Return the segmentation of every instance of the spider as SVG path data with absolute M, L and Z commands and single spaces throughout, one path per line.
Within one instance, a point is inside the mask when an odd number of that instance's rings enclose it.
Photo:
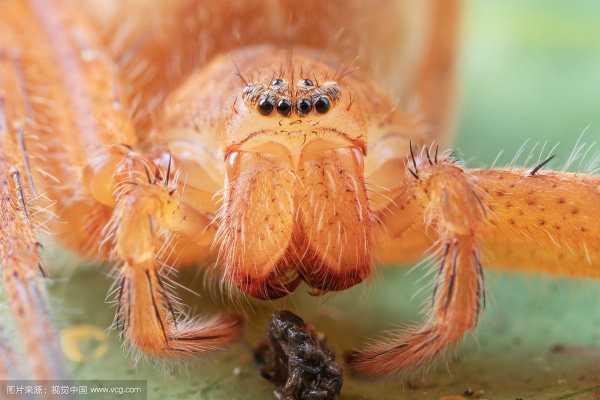
M 47 229 L 66 247 L 95 260 L 108 261 L 115 266 L 116 327 L 130 347 L 156 357 L 194 357 L 223 348 L 240 336 L 244 319 L 233 314 L 197 319 L 184 314 L 167 281 L 166 269 L 207 263 L 226 289 L 266 300 L 286 296 L 304 282 L 316 294 L 347 289 L 371 276 L 375 265 L 412 263 L 429 253 L 438 265 L 429 316 L 419 327 L 392 333 L 346 355 L 349 369 L 361 375 L 384 375 L 424 365 L 472 331 L 485 304 L 484 265 L 527 269 L 572 276 L 599 277 L 600 227 L 596 222 L 600 200 L 600 179 L 586 174 L 545 171 L 548 159 L 533 168 L 469 169 L 457 162 L 445 145 L 451 139 L 460 0 L 370 3 L 365 1 L 242 1 L 170 0 L 109 2 L 54 0 L 5 0 L 0 3 L 0 260 L 7 301 L 28 354 L 30 375 L 45 380 L 65 376 L 46 300 L 38 234 Z M 0 378 L 18 373 L 11 348 L 0 344 Z

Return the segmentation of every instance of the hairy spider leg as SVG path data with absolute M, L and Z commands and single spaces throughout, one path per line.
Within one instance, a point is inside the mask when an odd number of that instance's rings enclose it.
M 23 376 L 18 367 L 17 360 L 17 356 L 14 351 L 9 344 L 8 338 L 3 334 L 0 338 L 0 379 L 5 380 L 14 380 L 18 379 Z
M 28 101 L 22 90 L 23 83 L 19 76 L 18 59 L 11 54 L 4 35 L 0 35 L 0 263 L 5 294 L 16 324 L 17 331 L 27 352 L 32 376 L 38 379 L 58 379 L 64 376 L 61 353 L 58 344 L 56 331 L 52 323 L 48 304 L 43 270 L 39 254 L 40 246 L 38 239 L 41 212 L 43 215 L 43 205 L 35 198 L 34 188 L 29 185 L 26 179 L 27 163 L 26 155 L 18 140 L 24 127 L 25 120 L 30 117 Z M 0 347 L 0 379 L 25 378 L 23 369 L 16 370 L 16 354 L 9 345 L 2 343 Z
M 462 0 L 436 0 L 430 2 L 427 10 L 428 16 L 427 20 L 429 25 L 426 33 L 423 51 L 414 76 L 411 81 L 407 91 L 407 101 L 417 101 L 419 111 L 423 114 L 423 118 L 428 125 L 430 136 L 436 138 L 443 143 L 449 143 L 453 136 L 449 134 L 452 130 L 455 102 L 456 65 L 459 54 L 458 48 L 460 35 L 462 6 Z
M 399 184 L 395 200 L 381 215 L 387 238 L 382 240 L 387 260 L 397 262 L 414 261 L 415 254 L 433 249 L 438 270 L 434 288 L 432 309 L 427 320 L 422 326 L 406 331 L 398 331 L 348 355 L 347 360 L 354 371 L 366 375 L 388 374 L 424 364 L 448 347 L 460 341 L 466 333 L 475 328 L 479 314 L 485 302 L 483 265 L 504 268 L 515 268 L 561 275 L 600 278 L 600 228 L 595 220 L 600 210 L 600 178 L 584 174 L 541 170 L 537 167 L 530 169 L 466 169 L 455 162 L 448 153 L 434 158 L 435 148 L 431 146 L 415 153 L 415 159 L 398 162 Z
M 2 42 L 6 41 L 10 49 L 16 49 L 24 60 L 17 71 L 20 75 L 24 97 L 31 103 L 31 113 L 25 122 L 25 142 L 31 164 L 29 173 L 39 192 L 45 194 L 54 204 L 50 207 L 58 216 L 50 222 L 50 228 L 65 245 L 82 254 L 102 260 L 109 259 L 118 265 L 117 296 L 119 301 L 116 320 L 129 342 L 147 352 L 160 355 L 191 354 L 223 347 L 240 333 L 240 318 L 223 316 L 201 321 L 186 319 L 170 296 L 162 278 L 158 253 L 162 237 L 158 232 L 171 230 L 196 235 L 191 241 L 201 240 L 208 218 L 181 202 L 163 171 L 138 149 L 134 131 L 124 109 L 113 63 L 105 54 L 85 17 L 62 1 L 27 1 L 2 2 Z M 37 353 L 29 351 L 32 362 L 51 365 Z M 10 91 L 6 96 L 8 105 L 16 101 L 18 92 Z M 40 376 L 53 376 L 49 368 L 40 372 Z M 8 126 L 16 124 L 9 115 Z M 27 318 L 30 324 L 38 322 Z

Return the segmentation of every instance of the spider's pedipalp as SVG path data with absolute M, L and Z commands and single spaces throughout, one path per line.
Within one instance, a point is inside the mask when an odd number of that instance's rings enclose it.
M 238 316 L 217 316 L 212 318 L 198 319 L 183 317 L 172 294 L 165 290 L 160 274 L 151 264 L 144 266 L 124 265 L 121 270 L 122 277 L 119 284 L 123 283 L 122 292 L 119 288 L 117 311 L 115 318 L 115 326 L 120 329 L 123 337 L 135 348 L 145 353 L 161 357 L 189 357 L 203 353 L 222 349 L 239 336 L 244 321 Z
M 433 298 L 433 308 L 428 320 L 424 325 L 395 333 L 390 337 L 381 339 L 363 349 L 348 354 L 346 358 L 352 370 L 362 375 L 386 375 L 402 370 L 413 369 L 431 361 L 446 350 L 449 346 L 457 344 L 467 332 L 476 326 L 479 314 L 484 301 L 483 272 L 479 266 L 474 245 L 470 238 L 456 238 L 442 244 L 446 251 L 439 263 L 439 272 L 435 282 Z
M 413 168 L 420 168 L 419 179 L 411 182 L 405 197 L 413 197 L 422 209 L 424 227 L 434 228 L 437 233 L 441 255 L 438 262 L 439 268 L 435 282 L 432 308 L 424 325 L 405 331 L 394 332 L 392 337 L 379 340 L 363 349 L 347 354 L 347 361 L 353 371 L 363 375 L 384 375 L 421 366 L 433 359 L 450 346 L 458 343 L 466 333 L 475 327 L 485 296 L 485 291 L 476 233 L 480 225 L 485 222 L 486 211 L 481 199 L 483 195 L 474 180 L 459 167 L 447 159 L 438 160 L 438 164 L 429 163 L 430 158 L 426 158 L 425 151 L 421 151 L 418 159 L 412 155 Z M 393 218 L 403 218 L 397 214 Z
M 205 320 L 185 318 L 178 308 L 178 302 L 167 288 L 160 271 L 161 237 L 158 228 L 166 229 L 171 232 L 178 232 L 200 241 L 205 232 L 209 222 L 207 218 L 180 201 L 163 182 L 140 182 L 121 191 L 116 203 L 109 229 L 105 232 L 114 246 L 113 259 L 122 263 L 115 289 L 117 300 L 117 310 L 114 324 L 134 347 L 146 353 L 164 357 L 190 356 L 201 353 L 221 349 L 239 336 L 243 323 L 238 316 L 220 316 Z

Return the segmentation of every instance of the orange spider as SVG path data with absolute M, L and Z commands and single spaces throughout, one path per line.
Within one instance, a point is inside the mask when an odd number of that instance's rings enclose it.
M 430 316 L 422 326 L 390 336 L 347 355 L 351 370 L 364 375 L 387 374 L 424 364 L 475 328 L 485 297 L 483 265 L 511 266 L 572 276 L 600 277 L 600 178 L 587 175 L 543 170 L 544 162 L 532 169 L 466 169 L 437 147 L 449 139 L 460 1 L 436 0 L 407 2 L 250 0 L 242 1 L 170 0 L 110 2 L 103 6 L 62 0 L 5 0 L 0 3 L 0 259 L 5 290 L 36 379 L 64 376 L 55 334 L 47 310 L 37 237 L 44 224 L 65 246 L 93 259 L 110 261 L 117 267 L 115 324 L 127 342 L 144 353 L 163 357 L 194 356 L 224 347 L 241 335 L 242 321 L 237 315 L 201 319 L 185 317 L 165 283 L 164 268 L 213 263 L 217 274 L 228 287 L 265 300 L 287 295 L 303 281 L 318 293 L 349 288 L 370 276 L 376 259 L 380 264 L 411 263 L 432 250 L 439 264 Z M 0 379 L 15 374 L 10 347 L 0 345 Z

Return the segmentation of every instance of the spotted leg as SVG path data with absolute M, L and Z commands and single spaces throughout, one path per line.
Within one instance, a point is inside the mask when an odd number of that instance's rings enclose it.
M 397 332 L 389 339 L 384 339 L 348 355 L 352 370 L 365 375 L 387 374 L 424 364 L 440 353 L 447 347 L 460 341 L 463 336 L 475 327 L 484 301 L 484 282 L 482 265 L 513 269 L 539 271 L 555 274 L 593 278 L 600 278 L 600 247 L 597 240 L 600 230 L 595 221 L 600 209 L 600 178 L 587 174 L 544 171 L 548 159 L 529 169 L 510 168 L 500 169 L 467 169 L 454 161 L 447 153 L 439 156 L 434 147 L 424 149 L 407 160 L 398 160 L 395 171 L 389 170 L 390 174 L 400 178 L 401 183 L 391 191 L 395 200 L 386 208 L 378 211 L 387 230 L 380 236 L 381 250 L 388 262 L 413 262 L 416 255 L 433 247 L 438 267 L 431 314 L 423 326 L 404 332 Z
M 429 25 L 421 58 L 414 77 L 408 89 L 409 100 L 415 100 L 419 106 L 419 110 L 423 113 L 431 134 L 442 138 L 444 133 L 452 128 L 452 122 L 456 75 L 456 61 L 458 54 L 457 50 L 461 23 L 462 0 L 432 0 L 427 3 Z
M 121 85 L 115 78 L 115 65 L 99 45 L 96 30 L 70 1 L 10 0 L 0 4 L 0 49 L 6 48 L 8 55 L 0 65 L 0 92 L 6 105 L 0 131 L 0 180 L 3 202 L 0 232 L 0 258 L 9 298 L 38 376 L 50 378 L 58 374 L 60 363 L 46 353 L 55 348 L 56 339 L 48 322 L 43 290 L 36 283 L 38 260 L 32 212 L 28 212 L 33 197 L 24 182 L 36 184 L 39 192 L 51 199 L 51 208 L 58 216 L 49 227 L 58 239 L 79 254 L 115 261 L 120 269 L 116 289 L 119 305 L 117 321 L 129 343 L 140 350 L 157 355 L 190 354 L 217 348 L 236 337 L 240 329 L 240 320 L 234 317 L 220 317 L 204 320 L 184 318 L 169 294 L 161 262 L 172 261 L 161 257 L 161 249 L 172 249 L 163 239 L 171 233 L 187 235 L 187 243 L 201 241 L 208 217 L 180 202 L 177 189 L 169 186 L 169 178 L 156 181 L 157 168 L 154 160 L 141 153 L 121 95 Z M 26 153 L 23 139 L 19 142 L 19 129 L 25 129 L 28 149 Z M 17 55 L 24 62 L 15 62 Z
M 51 321 L 43 278 L 44 274 L 39 254 L 38 229 L 43 208 L 34 194 L 36 190 L 32 187 L 28 156 L 22 139 L 27 115 L 27 103 L 21 93 L 17 66 L 18 60 L 15 54 L 4 47 L 0 40 L 0 263 L 5 294 L 16 323 L 18 334 L 23 342 L 32 376 L 38 379 L 53 379 L 65 376 L 56 331 Z M 11 357 L 12 349 L 5 345 L 7 369 Z M 15 370 L 9 372 L 14 375 Z
M 31 198 L 25 190 L 22 183 L 22 175 L 17 167 L 0 154 L 0 193 L 1 198 L 0 217 L 0 262 L 5 293 L 27 355 L 33 377 L 37 379 L 56 379 L 64 376 L 61 354 L 57 344 L 57 333 L 51 321 L 43 278 L 44 274 L 39 256 L 39 247 L 32 217 Z M 12 352 L 7 347 L 6 352 Z

